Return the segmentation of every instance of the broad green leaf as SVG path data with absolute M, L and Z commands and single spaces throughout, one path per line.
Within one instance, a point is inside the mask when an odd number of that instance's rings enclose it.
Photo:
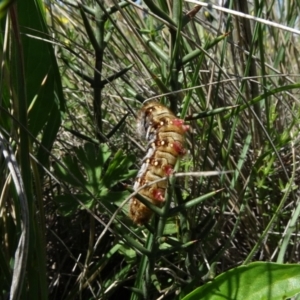
M 58 108 L 63 111 L 64 107 L 64 102 L 61 89 L 60 78 L 52 44 L 48 42 L 49 38 L 43 5 L 41 1 L 38 0 L 34 1 L 21 1 L 17 3 L 20 18 L 19 20 L 22 31 L 22 38 L 25 61 L 26 87 L 29 110 L 29 127 L 31 132 L 35 137 L 49 121 L 53 127 L 54 123 L 60 119 L 49 119 L 53 108 L 60 118 Z
M 58 68 L 57 62 L 52 43 L 49 41 L 50 37 L 45 18 L 44 3 L 40 0 L 33 0 L 29 1 L 17 1 L 17 7 L 20 27 L 22 31 L 21 35 L 22 39 L 24 62 L 26 81 L 26 88 L 28 107 L 29 130 L 35 137 L 39 137 L 41 144 L 37 152 L 37 158 L 43 167 L 47 167 L 49 154 L 61 123 L 61 117 L 64 111 L 65 101 L 63 95 L 60 76 Z M 41 177 L 44 171 L 40 167 Z
M 267 300 L 282 300 L 300 293 L 300 265 L 292 264 L 281 264 L 260 262 L 256 262 L 248 265 L 235 268 L 223 273 L 215 278 L 213 281 L 209 282 L 198 288 L 182 299 L 185 300 L 219 300 L 223 299 L 238 300 Z
M 26 298 L 31 299 L 47 299 L 47 280 L 45 247 L 45 223 L 42 199 L 42 181 L 44 170 L 48 168 L 48 158 L 59 127 L 64 103 L 60 86 L 60 78 L 52 44 L 48 42 L 49 36 L 46 26 L 41 0 L 30 0 L 26 1 L 17 1 L 10 9 L 10 22 L 1 22 L 1 46 L 5 55 L 1 55 L 2 65 L 1 80 L 1 86 L 9 84 L 9 95 L 6 88 L 1 96 L 1 112 L 13 113 L 12 122 L 3 121 L 6 126 L 11 126 L 8 130 L 9 135 L 14 133 L 13 140 L 18 141 L 19 145 L 21 172 L 26 192 L 29 209 L 29 227 L 27 231 L 30 238 L 28 249 L 18 250 L 29 255 L 22 263 L 22 273 L 26 271 L 26 276 L 18 275 L 18 283 L 14 283 L 10 292 L 12 299 Z M 39 162 L 40 166 L 38 173 L 33 162 L 31 170 L 29 155 L 31 151 Z M 20 232 L 13 237 L 14 243 L 19 239 L 18 234 L 24 234 Z M 33 142 L 32 136 L 38 139 L 42 144 Z M 6 36 L 5 44 L 2 44 L 3 36 Z M 39 216 L 35 215 L 37 210 L 41 212 Z M 16 203 L 15 211 L 19 210 Z M 16 129 L 20 125 L 21 130 Z M 20 221 L 17 213 L 16 218 Z M 27 240 L 25 236 L 21 239 Z

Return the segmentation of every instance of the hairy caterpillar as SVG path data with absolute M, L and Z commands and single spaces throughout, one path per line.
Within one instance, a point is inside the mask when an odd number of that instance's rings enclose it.
M 171 174 L 179 156 L 184 154 L 185 150 L 183 146 L 185 140 L 184 133 L 189 127 L 185 125 L 183 120 L 179 119 L 165 106 L 155 101 L 149 101 L 143 106 L 138 115 L 137 122 L 137 130 L 140 137 L 145 137 L 148 142 L 147 150 L 133 188 L 135 191 L 144 185 Z M 167 181 L 161 181 L 142 189 L 138 193 L 157 206 L 161 206 L 164 200 L 164 196 L 167 185 Z M 142 225 L 148 222 L 152 215 L 152 211 L 147 207 L 135 198 L 132 198 L 130 202 L 130 210 L 129 214 L 134 223 Z

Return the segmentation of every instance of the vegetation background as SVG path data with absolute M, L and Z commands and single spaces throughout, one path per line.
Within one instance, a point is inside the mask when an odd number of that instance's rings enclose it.
M 299 261 L 298 217 L 300 212 L 299 181 L 299 30 L 299 1 L 239 0 L 226 1 L 222 6 L 257 19 L 253 20 L 210 7 L 199 6 L 180 0 L 145 0 L 141 2 L 110 0 L 52 1 L 30 0 L 13 2 L 5 0 L 0 3 L 1 24 L 0 123 L 0 299 L 121 299 L 168 299 L 181 299 L 216 275 L 234 267 L 256 261 L 294 263 Z M 131 187 L 145 150 L 145 143 L 136 137 L 135 117 L 143 101 L 150 98 L 162 101 L 189 124 L 191 129 L 187 136 L 187 154 L 175 169 L 183 176 L 171 178 L 164 208 L 156 211 L 156 217 L 146 226 L 134 226 L 128 217 L 128 201 Z M 202 176 L 207 171 L 217 171 L 219 176 Z M 261 276 L 261 268 L 254 276 Z

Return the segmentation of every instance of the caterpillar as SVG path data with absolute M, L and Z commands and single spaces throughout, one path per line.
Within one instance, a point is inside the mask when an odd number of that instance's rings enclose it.
M 188 130 L 189 126 L 185 124 L 183 120 L 179 119 L 165 106 L 155 101 L 148 101 L 138 113 L 137 122 L 137 132 L 140 137 L 144 137 L 148 142 L 146 154 L 142 161 L 142 165 L 137 175 L 133 188 L 136 191 L 146 184 L 171 174 L 178 158 L 185 153 L 184 143 L 185 141 L 184 133 Z M 151 185 L 139 190 L 139 194 L 156 206 L 161 207 L 164 201 L 165 190 L 167 187 L 167 180 L 151 184 Z M 129 216 L 135 224 L 142 225 L 148 222 L 152 215 L 152 211 L 133 196 L 130 202 Z

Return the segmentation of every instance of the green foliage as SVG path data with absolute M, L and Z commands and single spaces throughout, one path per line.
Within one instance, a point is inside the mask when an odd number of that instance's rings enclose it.
M 250 298 L 256 293 L 272 292 L 271 298 L 291 296 L 298 292 L 288 285 L 298 278 L 295 265 L 276 265 L 272 263 L 249 263 L 257 260 L 284 263 L 298 263 L 299 238 L 296 232 L 299 225 L 299 103 L 298 98 L 300 66 L 298 62 L 299 36 L 279 27 L 281 23 L 297 29 L 299 3 L 292 1 L 255 1 L 246 5 L 238 1 L 227 1 L 228 9 L 273 22 L 267 26 L 257 19 L 253 21 L 211 8 L 207 10 L 184 1 L 144 0 L 141 6 L 134 2 L 122 1 L 50 1 L 18 1 L 9 7 L 6 0 L 0 4 L 1 23 L 0 122 L 0 188 L 0 284 L 1 298 L 24 299 L 118 299 L 120 294 L 125 299 L 181 299 L 191 297 L 211 298 L 217 284 L 224 297 L 230 297 L 234 291 L 236 299 Z M 134 226 L 128 217 L 128 204 L 136 170 L 140 167 L 146 145 L 135 134 L 135 118 L 143 100 L 158 99 L 191 126 L 187 136 L 187 154 L 176 166 L 176 176 L 171 176 L 163 207 L 154 209 L 155 213 L 150 223 L 140 227 Z M 205 171 L 216 171 L 217 176 L 202 176 Z M 237 275 L 241 285 L 235 286 Z
M 13 5 L 11 4 L 15 1 L 13 0 L 1 0 L 0 3 L 0 19 L 4 17 L 5 16 L 10 5 Z
M 196 300 L 201 299 L 205 300 L 234 299 L 242 299 L 249 300 L 255 299 L 259 300 L 268 299 L 277 300 L 289 298 L 299 293 L 300 293 L 300 289 L 299 285 L 300 281 L 299 270 L 300 272 L 300 266 L 294 264 L 286 265 L 271 263 L 258 262 L 256 263 L 252 263 L 246 266 L 241 266 L 225 272 L 213 279 L 213 281 L 206 283 L 183 298 L 183 300 Z
M 84 146 L 74 150 L 73 156 L 66 155 L 62 161 L 62 164 L 54 164 L 55 174 L 59 180 L 63 181 L 71 187 L 79 189 L 82 193 L 57 195 L 53 200 L 57 202 L 59 211 L 63 216 L 68 216 L 75 213 L 80 208 L 86 208 L 91 209 L 99 200 L 102 204 L 108 202 L 120 203 L 130 194 L 127 192 L 115 192 L 111 190 L 118 183 L 131 178 L 137 173 L 130 170 L 133 160 L 133 156 L 125 156 L 120 149 L 108 164 L 107 160 L 111 157 L 112 153 L 106 144 L 98 146 L 87 142 Z
M 232 175 L 222 175 L 218 180 L 211 178 L 185 178 L 184 190 L 180 190 L 181 181 L 172 179 L 164 207 L 158 211 L 159 215 L 147 228 L 136 228 L 110 203 L 121 205 L 121 199 L 129 198 L 125 191 L 114 191 L 114 186 L 127 177 L 126 164 L 118 170 L 118 177 L 112 173 L 119 163 L 116 159 L 109 162 L 101 176 L 95 176 L 97 163 L 88 161 L 89 155 L 79 156 L 77 147 L 63 157 L 65 177 L 58 176 L 61 183 L 67 185 L 71 191 L 54 196 L 62 204 L 70 205 L 70 194 L 74 197 L 73 216 L 78 208 L 90 208 L 93 213 L 108 214 L 111 219 L 107 224 L 113 224 L 113 232 L 118 238 L 118 253 L 125 258 L 127 265 L 122 269 L 123 280 L 132 273 L 135 281 L 128 284 L 131 288 L 131 299 L 147 298 L 155 299 L 162 295 L 166 298 L 176 294 L 182 297 L 210 272 L 209 265 L 216 265 L 228 255 L 235 262 L 252 260 L 257 249 L 261 249 L 277 219 L 278 213 L 282 211 L 284 203 L 293 197 L 289 189 L 293 185 L 291 177 L 278 175 L 278 171 L 285 172 L 284 165 L 278 152 L 294 139 L 288 134 L 293 130 L 297 131 L 296 119 L 287 117 L 284 121 L 285 125 L 280 127 L 276 117 L 282 114 L 275 100 L 298 89 L 298 83 L 282 84 L 283 76 L 274 77 L 264 62 L 267 55 L 273 56 L 267 43 L 263 43 L 267 31 L 258 22 L 252 30 L 248 21 L 229 18 L 224 19 L 225 27 L 216 29 L 218 17 L 209 20 L 214 26 L 201 23 L 196 15 L 199 8 L 190 6 L 189 12 L 184 12 L 181 0 L 169 5 L 162 1 L 144 1 L 149 10 L 147 15 L 126 1 L 112 7 L 101 4 L 95 9 L 87 4 L 80 6 L 72 3 L 72 18 L 78 21 L 86 35 L 72 29 L 72 25 L 61 26 L 70 32 L 69 37 L 71 42 L 81 37 L 85 48 L 94 53 L 95 63 L 82 52 L 72 54 L 62 50 L 64 60 L 73 73 L 66 69 L 67 82 L 78 82 L 83 90 L 93 88 L 93 99 L 89 99 L 75 84 L 71 85 L 78 99 L 84 98 L 92 106 L 90 111 L 84 103 L 71 101 L 68 108 L 70 117 L 78 108 L 86 117 L 86 125 L 71 117 L 71 127 L 84 131 L 89 139 L 93 139 L 94 119 L 96 124 L 96 137 L 102 142 L 108 140 L 116 149 L 123 148 L 125 152 L 143 156 L 135 148 L 136 140 L 126 113 L 135 114 L 137 102 L 156 94 L 160 95 L 161 101 L 167 104 L 183 118 L 190 120 L 194 134 L 189 137 L 191 155 L 184 158 L 179 169 L 183 166 L 185 172 L 203 170 L 234 170 Z M 114 277 L 106 276 L 100 278 L 106 287 L 112 282 Z M 70 299 L 85 290 L 78 287 L 69 294 Z M 260 4 L 255 3 L 256 15 L 261 18 L 262 11 Z M 261 68 L 254 64 L 252 57 L 261 57 Z M 235 255 L 239 245 L 247 245 L 245 251 Z M 114 294 L 112 290 L 104 294 L 98 293 L 98 298 Z M 95 66 L 95 70 L 88 67 L 82 71 L 80 64 Z M 129 143 L 124 134 L 133 137 L 135 143 Z M 245 239 L 239 233 L 240 227 L 244 232 Z M 118 101 L 119 96 L 131 98 Z M 253 218 L 253 211 L 257 212 L 257 219 Z M 114 149 L 115 159 L 120 154 Z M 248 53 L 241 51 L 239 47 L 247 49 Z M 275 248 L 277 238 L 272 236 Z M 90 182 L 90 178 L 98 178 L 95 182 Z M 93 260 L 91 251 L 88 258 Z M 103 232 L 99 239 L 105 238 Z M 53 168 L 63 167 L 57 164 Z M 230 78 L 230 73 L 237 77 Z M 85 82 L 78 81 L 77 76 Z M 104 62 L 109 62 L 109 68 Z M 211 72 L 209 77 L 205 72 Z
M 44 13 L 41 1 L 26 1 L 10 6 L 6 19 L 1 21 L 1 47 L 3 51 L 1 57 L 1 107 L 0 116 L 1 146 L 2 152 L 7 151 L 8 155 L 2 162 L 1 175 L 1 216 L 6 215 L 1 220 L 1 268 L 4 272 L 1 282 L 1 298 L 6 298 L 6 293 L 10 295 L 11 299 L 27 298 L 34 299 L 48 299 L 45 247 L 45 217 L 43 207 L 42 184 L 44 171 L 49 165 L 49 156 L 61 122 L 61 117 L 64 112 L 64 101 L 59 70 L 52 45 L 42 40 L 48 37 L 48 28 L 44 18 Z M 11 165 L 15 171 L 16 177 L 11 181 L 7 168 L 12 172 Z

